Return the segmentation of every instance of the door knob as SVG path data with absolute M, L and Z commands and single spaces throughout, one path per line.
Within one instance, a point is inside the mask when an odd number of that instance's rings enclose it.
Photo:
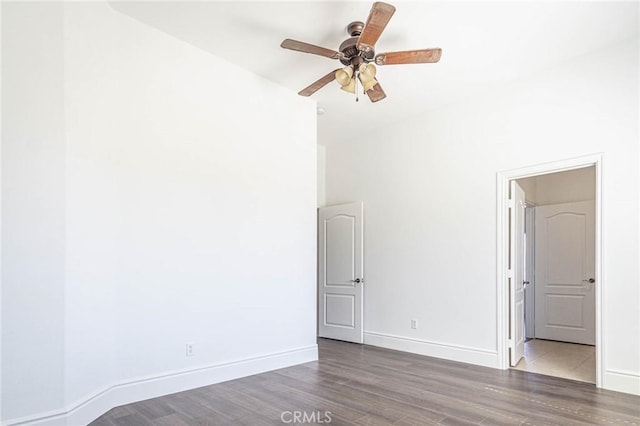
M 594 278 L 588 278 L 590 279 L 586 279 L 582 280 L 582 284 L 584 289 L 588 291 L 590 291 L 592 288 L 592 284 L 596 283 Z
M 363 283 L 364 281 L 363 279 L 357 278 L 354 280 L 350 280 L 350 282 L 357 283 Z
M 525 290 L 530 283 L 529 281 L 523 281 L 523 288 L 525 288 Z

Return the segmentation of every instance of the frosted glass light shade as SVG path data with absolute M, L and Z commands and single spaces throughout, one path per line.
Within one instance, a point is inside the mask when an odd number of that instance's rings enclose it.
M 364 63 L 359 66 L 359 74 L 361 82 L 364 84 L 374 79 L 376 75 L 377 70 L 373 64 L 368 64 Z
M 341 86 L 345 86 L 349 85 L 353 75 L 353 68 L 350 66 L 348 66 L 335 72 L 335 78 L 336 80 Z
M 356 87 L 356 83 L 355 78 L 351 78 L 348 83 L 349 84 L 343 85 L 342 85 L 341 89 L 349 93 L 355 93 Z

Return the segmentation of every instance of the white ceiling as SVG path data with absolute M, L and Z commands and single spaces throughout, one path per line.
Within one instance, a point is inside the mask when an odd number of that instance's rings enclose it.
M 442 60 L 437 64 L 395 65 L 379 68 L 377 76 L 388 97 L 374 105 L 363 95 L 357 104 L 353 96 L 340 90 L 337 83 L 331 83 L 312 96 L 327 112 L 318 118 L 318 143 L 327 144 L 361 134 L 364 123 L 380 126 L 396 122 L 407 116 L 416 116 L 427 110 L 448 104 L 507 82 L 522 78 L 571 58 L 638 35 L 638 2 L 540 1 L 534 2 L 480 1 L 464 2 L 454 1 L 404 2 L 391 0 L 397 10 L 376 46 L 377 52 L 436 47 L 443 48 Z M 347 37 L 346 26 L 354 20 L 365 21 L 371 6 L 370 1 L 346 2 L 148 2 L 111 2 L 115 9 L 297 92 L 330 71 L 342 65 L 336 60 L 282 49 L 278 46 L 283 39 L 290 38 L 334 49 Z

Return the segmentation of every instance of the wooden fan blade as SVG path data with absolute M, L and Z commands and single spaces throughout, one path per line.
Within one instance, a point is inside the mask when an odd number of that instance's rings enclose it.
M 375 56 L 375 63 L 379 65 L 406 64 L 425 63 L 434 63 L 440 60 L 442 49 L 438 48 L 426 49 L 405 51 L 382 53 Z
M 335 79 L 335 74 L 336 70 L 332 71 L 318 80 L 313 83 L 299 92 L 298 94 L 302 96 L 309 96 L 311 95 Z
M 364 27 L 357 42 L 357 48 L 360 50 L 364 50 L 373 49 L 375 44 L 391 18 L 395 11 L 395 7 L 389 4 L 381 2 L 375 2 L 373 5 Z
M 376 102 L 381 100 L 385 98 L 386 96 L 385 92 L 384 92 L 379 83 L 378 82 L 375 86 L 366 92 L 372 102 Z
M 342 53 L 329 49 L 307 43 L 294 40 L 290 39 L 285 39 L 280 45 L 282 48 L 323 56 L 333 59 L 339 59 L 343 57 Z

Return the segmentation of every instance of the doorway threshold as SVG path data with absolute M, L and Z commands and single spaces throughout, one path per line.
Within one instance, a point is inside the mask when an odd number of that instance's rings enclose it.
M 596 384 L 596 355 L 595 346 L 586 345 L 537 339 L 531 339 L 525 343 L 525 355 L 513 369 L 590 383 Z

